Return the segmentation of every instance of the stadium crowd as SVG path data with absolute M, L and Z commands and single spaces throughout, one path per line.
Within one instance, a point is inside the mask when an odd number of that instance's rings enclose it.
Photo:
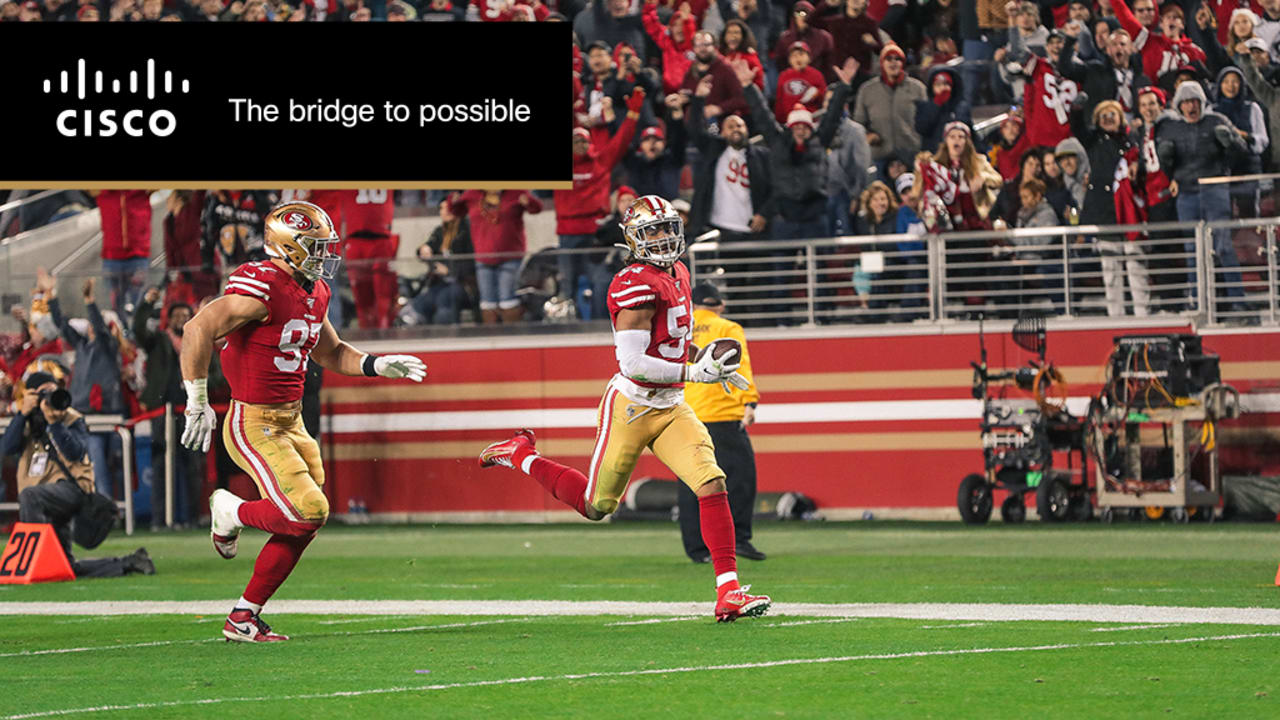
M 1032 1 L 974 0 L 592 0 L 476 0 L 458 7 L 449 0 L 248 0 L 29 0 L 0 4 L 1 21 L 408 21 L 557 21 L 573 23 L 573 188 L 547 193 L 495 189 L 423 193 L 375 191 L 178 191 L 169 196 L 162 225 L 167 271 L 163 291 L 147 287 L 153 210 L 146 190 L 64 193 L 0 217 L 2 235 L 96 204 L 102 215 L 104 288 L 82 287 L 88 317 L 71 320 L 60 310 L 54 279 L 42 273 L 27 304 L 13 310 L 23 330 L 0 338 L 0 384 L 6 409 L 29 372 L 46 371 L 68 385 L 78 412 L 138 414 L 182 399 L 175 359 L 183 323 L 240 262 L 262 257 L 262 213 L 281 199 L 306 198 L 328 209 L 344 233 L 351 301 L 333 303 L 335 326 L 519 321 L 533 308 L 520 288 L 550 288 L 583 318 L 605 318 L 604 290 L 622 261 L 618 217 L 633 198 L 652 193 L 672 200 L 684 216 L 689 239 L 715 230 L 725 248 L 742 241 L 1176 220 L 1212 220 L 1272 213 L 1256 181 L 1200 186 L 1198 178 L 1272 171 L 1280 164 L 1280 145 L 1271 141 L 1280 113 L 1280 0 L 1048 0 Z M 1124 314 L 1124 279 L 1129 282 L 1134 314 L 1146 314 L 1153 283 L 1143 251 L 1129 236 L 1080 237 L 1080 245 L 1100 259 L 1108 314 Z M 416 249 L 421 271 L 398 278 L 389 265 L 399 246 L 389 227 L 396 205 L 424 202 L 442 221 Z M 554 212 L 556 242 L 566 253 L 540 264 L 521 261 L 527 249 L 526 216 Z M 924 281 L 918 239 L 882 248 L 897 257 L 879 275 Z M 875 308 L 881 287 L 853 261 L 847 261 L 849 301 Z M 1215 263 L 1229 271 L 1239 264 L 1230 232 L 1213 237 Z M 1015 252 L 1061 274 L 1061 259 L 1014 248 L 980 248 L 989 259 Z M 95 466 L 107 463 L 112 434 L 95 435 L 89 450 Z M 975 131 L 974 119 L 998 117 L 989 134 Z M 767 275 L 776 263 L 749 267 Z

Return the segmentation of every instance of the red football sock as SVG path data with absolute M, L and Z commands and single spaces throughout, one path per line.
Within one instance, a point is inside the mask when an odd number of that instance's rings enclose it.
M 254 501 L 246 501 L 239 506 L 238 515 L 240 522 L 247 526 L 263 530 L 270 533 L 297 536 L 307 535 L 314 532 L 323 525 L 323 521 L 318 523 L 312 522 L 297 522 L 289 520 L 272 501 L 265 499 Z
M 305 535 L 274 534 L 264 546 L 257 558 L 253 574 L 243 594 L 245 599 L 258 605 L 264 605 L 288 577 L 296 565 L 303 552 L 315 536 L 315 531 Z
M 513 454 L 512 460 L 514 465 L 532 477 L 557 499 L 573 508 L 586 518 L 585 499 L 585 491 L 588 483 L 585 475 L 575 469 L 555 462 L 539 455 L 531 449 L 521 448 Z
M 722 594 L 739 587 L 736 569 L 735 530 L 726 491 L 705 496 L 699 496 L 700 525 L 703 540 L 710 553 L 716 578 L 717 591 Z

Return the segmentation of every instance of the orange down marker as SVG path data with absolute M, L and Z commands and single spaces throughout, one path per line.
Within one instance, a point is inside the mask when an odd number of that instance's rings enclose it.
M 75 576 L 61 547 L 51 524 L 19 523 L 15 524 L 7 543 L 0 555 L 0 584 L 26 584 L 74 580 Z

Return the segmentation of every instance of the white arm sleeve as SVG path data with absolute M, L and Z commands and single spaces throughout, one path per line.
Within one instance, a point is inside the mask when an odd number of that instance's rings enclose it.
M 622 375 L 636 381 L 655 383 L 676 383 L 685 381 L 685 365 L 681 363 L 674 363 L 650 356 L 645 353 L 651 341 L 650 332 L 643 330 L 622 330 L 614 332 L 616 358 Z

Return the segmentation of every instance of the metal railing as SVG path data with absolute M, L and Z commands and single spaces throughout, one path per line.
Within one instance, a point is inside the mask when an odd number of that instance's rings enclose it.
M 696 282 L 709 281 L 720 287 L 738 320 L 753 324 L 825 324 L 848 321 L 877 323 L 961 319 L 978 315 L 1015 317 L 1020 311 L 1035 310 L 1062 317 L 1179 314 L 1196 316 L 1204 322 L 1274 323 L 1278 322 L 1276 229 L 1280 218 L 1202 223 L 1158 223 L 1122 226 L 1070 226 L 918 236 L 906 235 L 865 236 L 807 240 L 726 243 L 720 241 L 698 242 L 689 247 L 689 266 Z

